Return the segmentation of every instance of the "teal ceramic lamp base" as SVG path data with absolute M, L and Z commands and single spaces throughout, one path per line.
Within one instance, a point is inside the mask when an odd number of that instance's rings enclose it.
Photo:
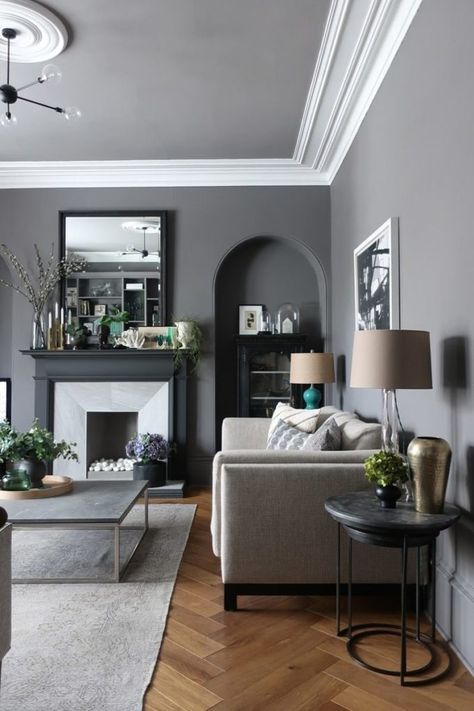
M 319 407 L 321 400 L 321 394 L 319 390 L 314 387 L 312 384 L 308 389 L 305 390 L 303 394 L 303 398 L 306 404 L 306 409 L 316 409 Z

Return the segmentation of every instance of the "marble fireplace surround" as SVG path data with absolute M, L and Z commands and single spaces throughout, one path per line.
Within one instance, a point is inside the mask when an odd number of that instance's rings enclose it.
M 177 453 L 169 462 L 168 479 L 186 481 L 187 399 L 187 362 L 183 363 L 179 371 L 175 373 L 172 353 L 163 350 L 128 350 L 40 351 L 21 351 L 35 360 L 35 415 L 42 425 L 52 430 L 56 438 L 62 438 L 78 443 L 79 465 L 61 460 L 61 465 L 56 467 L 57 471 L 76 478 L 84 478 L 86 469 L 85 452 L 85 438 L 86 416 L 88 411 L 137 412 L 138 431 L 155 431 L 168 436 L 169 440 L 176 443 Z M 178 493 L 171 489 L 167 495 L 182 495 L 182 484 Z

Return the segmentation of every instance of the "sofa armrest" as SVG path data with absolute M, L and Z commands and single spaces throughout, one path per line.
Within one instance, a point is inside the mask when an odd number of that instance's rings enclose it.
M 339 464 L 346 465 L 359 465 L 359 473 L 360 485 L 354 488 L 362 488 L 364 484 L 363 469 L 362 465 L 365 459 L 372 454 L 374 450 L 330 451 L 264 450 L 239 449 L 230 451 L 221 451 L 216 454 L 213 461 L 212 508 L 211 529 L 213 550 L 216 556 L 220 556 L 221 540 L 221 474 L 223 465 L 240 464 L 254 468 L 258 475 L 260 467 L 282 465 L 286 467 L 293 465 L 297 468 L 303 465 L 310 465 L 316 476 L 322 466 Z
M 303 464 L 248 465 L 226 464 L 222 467 L 222 502 L 221 567 L 223 583 L 282 583 L 333 582 L 335 574 L 336 525 L 324 509 L 324 503 L 329 496 L 368 487 L 362 475 L 362 465 L 334 464 L 315 465 Z

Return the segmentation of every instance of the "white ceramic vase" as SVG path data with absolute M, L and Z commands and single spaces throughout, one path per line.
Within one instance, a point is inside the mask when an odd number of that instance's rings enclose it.
M 192 322 L 186 321 L 179 321 L 174 323 L 177 329 L 177 339 L 180 344 L 180 348 L 187 349 L 192 339 L 193 326 Z

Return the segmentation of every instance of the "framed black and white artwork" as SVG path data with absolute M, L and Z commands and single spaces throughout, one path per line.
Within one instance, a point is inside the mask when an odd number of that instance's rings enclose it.
M 261 328 L 261 320 L 263 308 L 263 304 L 255 305 L 241 304 L 239 307 L 239 335 L 254 335 L 258 334 Z
M 355 330 L 365 330 L 396 329 L 400 327 L 399 300 L 399 251 L 398 218 L 390 218 L 354 250 L 355 319 Z

